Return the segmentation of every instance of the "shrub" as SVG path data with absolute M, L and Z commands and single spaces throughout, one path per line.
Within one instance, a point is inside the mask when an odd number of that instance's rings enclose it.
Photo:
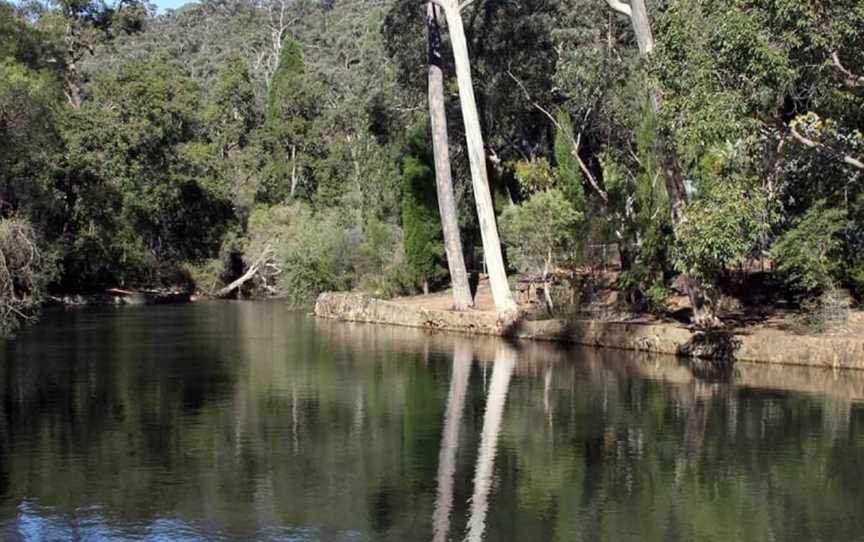
M 10 337 L 23 322 L 34 320 L 47 294 L 47 286 L 57 275 L 56 257 L 41 248 L 37 234 L 29 221 L 19 218 L 0 219 L 0 336 Z
M 256 208 L 250 215 L 247 237 L 243 243 L 244 260 L 247 267 L 269 246 L 272 250 L 275 273 L 275 294 L 283 297 L 296 306 L 307 306 L 312 304 L 321 292 L 348 290 L 361 285 L 374 288 L 383 288 L 397 296 L 403 285 L 402 277 L 395 277 L 390 270 L 404 266 L 398 241 L 402 233 L 394 226 L 377 222 L 366 225 L 356 224 L 337 209 L 326 209 L 316 212 L 303 202 L 294 204 Z
M 846 226 L 846 213 L 840 209 L 826 209 L 824 203 L 820 202 L 809 209 L 797 225 L 782 235 L 773 245 L 770 256 L 775 260 L 777 271 L 789 287 L 805 294 L 817 294 L 832 288 L 834 276 L 837 272 L 838 252 L 843 244 L 840 235 Z
M 849 307 L 848 298 L 842 290 L 829 285 L 821 294 L 805 299 L 802 303 L 802 310 L 795 323 L 801 332 L 808 333 L 823 333 L 844 325 L 848 322 L 849 314 Z
M 500 221 L 502 237 L 509 250 L 508 254 L 518 270 L 524 273 L 538 273 L 551 266 L 568 258 L 573 252 L 577 244 L 579 226 L 582 216 L 560 190 L 554 188 L 535 193 L 526 201 L 520 205 L 509 206 L 502 214 Z

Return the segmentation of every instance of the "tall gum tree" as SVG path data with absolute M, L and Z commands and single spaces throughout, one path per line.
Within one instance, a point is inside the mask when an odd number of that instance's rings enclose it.
M 508 284 L 488 178 L 484 145 L 473 87 L 469 55 L 461 13 L 461 6 L 457 0 L 434 0 L 434 4 L 442 8 L 445 16 L 453 52 L 460 98 L 460 103 L 466 136 L 466 141 L 473 188 L 486 264 L 495 307 L 499 314 L 515 314 L 517 308 Z
M 683 219 L 683 210 L 687 203 L 687 194 L 677 155 L 670 145 L 658 137 L 659 144 L 658 153 L 669 199 L 673 227 L 677 227 Z M 606 0 L 607 5 L 615 11 L 628 17 L 631 22 L 641 56 L 646 57 L 654 51 L 655 44 L 645 0 L 630 0 L 628 4 L 620 0 Z M 693 308 L 693 321 L 697 326 L 713 327 L 719 323 L 707 298 L 703 284 L 693 277 L 685 276 L 684 281 L 686 292 Z M 650 88 L 650 103 L 656 115 L 661 100 L 659 88 Z
M 428 78 L 428 102 L 432 137 L 437 195 L 446 255 L 451 281 L 454 306 L 455 310 L 466 310 L 473 305 L 463 253 L 453 186 L 448 141 L 448 136 L 444 96 L 440 29 L 438 21 L 438 8 L 430 1 L 427 6 Z

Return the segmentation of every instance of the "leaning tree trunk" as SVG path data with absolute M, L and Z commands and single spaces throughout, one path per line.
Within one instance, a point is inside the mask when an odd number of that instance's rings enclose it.
M 488 181 L 485 153 L 476 102 L 474 94 L 468 49 L 458 0 L 437 0 L 443 9 L 448 27 L 455 64 L 471 174 L 485 261 L 487 266 L 492 294 L 496 309 L 500 313 L 512 313 L 517 310 L 508 284 L 495 217 L 494 208 Z
M 461 311 L 470 308 L 473 304 L 463 253 L 453 186 L 449 151 L 441 59 L 441 38 L 436 6 L 430 2 L 427 6 L 428 74 L 428 97 L 435 169 L 437 195 L 446 255 L 451 279 L 454 308 Z
M 677 155 L 668 142 L 664 141 L 658 135 L 657 153 L 659 157 L 669 200 L 673 228 L 677 228 L 683 217 L 682 213 L 687 202 L 687 195 Z M 646 5 L 644 0 L 630 0 L 629 4 L 619 0 L 606 0 L 608 5 L 616 11 L 625 15 L 630 19 L 641 56 L 647 56 L 654 50 L 655 44 Z M 696 325 L 710 327 L 716 325 L 718 322 L 704 286 L 698 279 L 685 275 L 686 292 L 693 308 L 693 320 Z M 654 114 L 658 113 L 661 97 L 657 87 L 650 89 L 650 102 Z

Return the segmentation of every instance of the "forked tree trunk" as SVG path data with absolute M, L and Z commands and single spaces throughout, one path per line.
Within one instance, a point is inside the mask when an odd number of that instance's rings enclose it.
M 516 306 L 508 284 L 495 217 L 494 208 L 488 180 L 485 152 L 473 87 L 469 55 L 459 4 L 456 0 L 436 0 L 443 9 L 448 27 L 455 64 L 460 97 L 460 102 L 466 136 L 466 141 L 474 194 L 485 259 L 494 302 L 497 312 L 501 314 L 511 314 L 516 312 Z
M 430 2 L 427 6 L 428 76 L 428 98 L 433 148 L 438 205 L 441 219 L 444 243 L 451 280 L 454 308 L 460 311 L 472 307 L 473 303 L 464 258 L 453 186 L 449 151 L 441 56 L 441 38 L 436 6 Z

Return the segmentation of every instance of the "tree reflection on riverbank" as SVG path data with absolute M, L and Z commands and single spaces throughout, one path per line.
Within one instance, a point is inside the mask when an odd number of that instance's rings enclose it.
M 430 334 L 420 330 L 316 321 L 272 303 L 210 303 L 183 307 L 150 307 L 55 314 L 6 345 L 0 360 L 0 539 L 213 539 L 537 540 L 802 539 L 857 540 L 864 531 L 858 508 L 864 493 L 864 376 L 846 373 L 741 365 L 730 375 L 706 379 L 679 360 L 533 343 L 512 345 L 490 338 Z

